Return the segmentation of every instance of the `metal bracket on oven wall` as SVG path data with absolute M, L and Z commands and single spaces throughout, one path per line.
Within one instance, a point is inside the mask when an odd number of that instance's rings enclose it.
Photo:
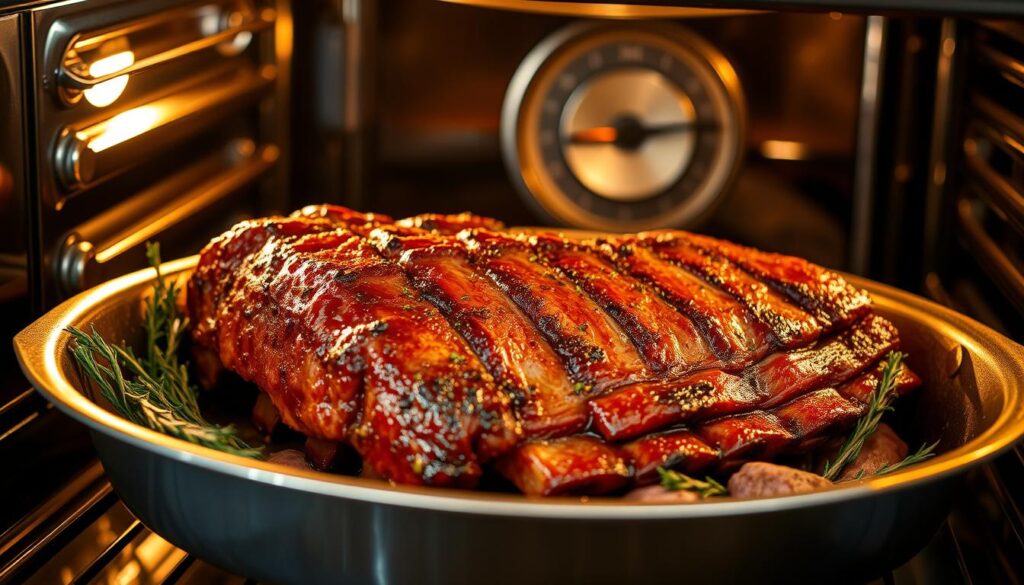
M 880 16 L 871 16 L 867 18 L 858 128 L 856 142 L 856 157 L 853 194 L 854 198 L 851 225 L 851 245 L 850 268 L 853 273 L 862 274 L 867 272 L 870 258 L 876 171 L 875 151 L 878 138 L 878 129 L 884 70 L 884 55 L 886 43 L 886 19 Z

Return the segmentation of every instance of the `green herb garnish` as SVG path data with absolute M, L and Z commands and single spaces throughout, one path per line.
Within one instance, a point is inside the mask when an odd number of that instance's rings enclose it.
M 167 283 L 160 271 L 159 245 L 147 243 L 146 254 L 148 262 L 157 271 L 152 297 L 145 301 L 143 327 L 146 333 L 146 354 L 138 358 L 130 348 L 108 343 L 93 328 L 91 335 L 74 327 L 67 328 L 76 341 L 70 351 L 88 377 L 98 385 L 103 396 L 120 415 L 135 423 L 168 435 L 211 448 L 247 457 L 258 458 L 262 456 L 262 448 L 251 447 L 239 437 L 235 427 L 214 425 L 203 418 L 198 405 L 196 391 L 189 381 L 187 365 L 179 362 L 178 353 L 188 322 L 178 311 L 176 300 L 179 292 L 175 282 Z
M 679 491 L 683 490 L 698 493 L 701 498 L 705 498 L 717 496 L 727 496 L 728 492 L 727 488 L 709 476 L 706 476 L 704 480 L 699 480 L 678 472 L 658 467 L 658 471 L 660 478 L 660 484 L 664 489 L 672 491 Z
M 889 352 L 879 381 L 871 395 L 866 414 L 859 419 L 853 430 L 832 461 L 826 462 L 822 476 L 834 482 L 840 475 L 844 468 L 857 459 L 866 440 L 875 433 L 885 413 L 893 410 L 891 404 L 896 397 L 895 390 L 898 377 L 902 370 L 902 363 L 906 355 L 900 352 Z M 918 451 L 897 463 L 883 466 L 870 475 L 879 476 L 904 468 L 932 457 L 937 443 L 921 447 Z M 854 479 L 861 479 L 865 474 L 861 473 Z

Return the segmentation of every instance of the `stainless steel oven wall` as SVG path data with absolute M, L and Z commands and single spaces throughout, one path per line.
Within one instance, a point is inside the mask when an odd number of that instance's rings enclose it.
M 326 165 L 327 173 L 349 175 L 320 183 L 341 190 L 341 201 L 399 215 L 427 211 L 472 211 L 497 216 L 510 223 L 535 224 L 545 219 L 533 213 L 509 180 L 500 152 L 499 130 L 503 99 L 516 68 L 546 36 L 580 20 L 571 17 L 496 10 L 427 0 L 390 0 L 386 2 L 339 2 L 337 6 L 375 6 L 375 19 L 339 20 L 341 54 L 310 51 L 312 60 L 336 59 L 341 69 L 347 51 L 360 50 L 369 73 L 345 77 L 346 85 L 316 95 L 333 97 L 337 126 L 357 130 L 363 154 L 359 158 L 338 153 Z M 706 40 L 733 65 L 746 95 L 747 133 L 741 148 L 744 161 L 732 188 L 719 194 L 724 204 L 702 229 L 754 244 L 800 254 L 833 266 L 845 266 L 852 202 L 852 179 L 865 31 L 864 17 L 833 14 L 741 14 L 708 18 L 657 21 L 684 27 Z M 369 92 L 377 97 L 367 109 L 352 108 L 353 97 Z M 351 110 L 360 111 L 361 119 L 342 118 Z M 628 21 L 608 21 L 609 26 L 628 26 Z
M 27 229 L 29 221 L 27 205 L 26 168 L 23 99 L 21 39 L 18 15 L 0 16 L 0 234 L 0 336 L 8 338 L 29 323 L 32 312 L 29 290 L 29 251 Z M 27 382 L 19 375 L 13 353 L 8 348 L 0 353 L 0 371 L 5 374 L 0 380 L 0 408 L 27 386 Z
M 194 252 L 205 240 L 241 217 L 285 208 L 287 93 L 291 31 L 287 4 L 249 0 L 209 0 L 198 2 L 154 0 L 146 2 L 97 1 L 48 5 L 31 11 L 29 91 L 35 113 L 31 129 L 35 139 L 34 243 L 40 252 L 38 293 L 46 304 L 144 264 L 144 242 L 161 241 L 166 258 Z

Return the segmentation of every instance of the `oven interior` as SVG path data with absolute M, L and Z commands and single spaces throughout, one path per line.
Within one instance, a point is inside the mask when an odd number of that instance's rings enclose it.
M 0 2 L 0 327 L 10 337 L 47 308 L 92 285 L 143 266 L 145 241 L 160 241 L 166 258 L 195 253 L 211 237 L 241 218 L 287 211 L 308 203 L 332 202 L 395 215 L 469 210 L 517 225 L 585 226 L 546 211 L 554 192 L 579 203 L 604 193 L 619 201 L 599 212 L 612 230 L 647 212 L 609 178 L 588 179 L 585 147 L 553 153 L 532 145 L 529 107 L 509 108 L 510 83 L 527 64 L 540 59 L 537 78 L 577 48 L 583 59 L 635 58 L 635 46 L 664 47 L 666 55 L 726 62 L 740 91 L 708 111 L 722 136 L 736 122 L 735 140 L 696 145 L 680 176 L 657 184 L 649 200 L 680 202 L 701 190 L 708 210 L 684 221 L 684 226 L 893 283 L 969 314 L 1013 339 L 1024 340 L 1024 107 L 1024 23 L 1018 9 L 1000 4 L 985 16 L 952 1 L 949 13 L 908 11 L 876 14 L 840 3 L 812 3 L 807 12 L 665 10 L 646 20 L 588 20 L 578 6 L 544 14 L 479 6 L 518 2 L 411 0 L 267 0 Z M 29 389 L 9 349 L 0 353 L 0 457 L 8 471 L 0 475 L 0 583 L 107 582 L 244 583 L 169 544 L 131 517 L 106 480 L 85 433 Z M 1024 453 L 1018 448 L 975 474 L 946 525 L 925 551 L 884 578 L 887 583 L 1018 583 L 1024 576 L 1018 560 L 1024 556 Z M 520 178 L 528 165 L 510 165 L 510 156 L 563 168 L 541 191 Z M 727 159 L 720 180 L 686 184 L 707 149 L 710 168 Z M 587 54 L 589 28 L 630 39 Z M 582 109 L 592 86 L 581 83 L 563 92 Z M 716 82 L 697 65 L 694 79 Z M 518 104 L 535 99 L 528 85 Z M 552 76 L 554 89 L 572 70 Z M 541 48 L 559 41 L 547 58 Z M 536 119 L 541 138 L 548 122 Z

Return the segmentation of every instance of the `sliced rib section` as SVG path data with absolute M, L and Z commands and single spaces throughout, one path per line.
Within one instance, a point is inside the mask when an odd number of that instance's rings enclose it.
M 240 264 L 229 296 L 223 300 L 216 314 L 220 358 L 224 364 L 268 393 L 287 425 L 314 438 L 350 442 L 363 457 L 364 473 L 406 483 L 473 485 L 481 473 L 480 462 L 509 449 L 518 439 L 511 404 L 464 342 L 432 305 L 414 296 L 400 268 L 382 260 L 361 238 L 338 228 L 289 240 L 270 240 Z
M 548 264 L 558 269 L 612 317 L 629 337 L 649 367 L 658 375 L 665 376 L 677 375 L 716 363 L 718 359 L 707 346 L 699 332 L 689 319 L 674 309 L 648 287 L 637 280 L 619 272 L 587 246 L 554 234 L 542 234 L 530 238 L 534 251 Z
M 757 408 L 763 401 L 763 395 L 742 376 L 713 369 L 694 373 L 679 380 L 648 382 L 633 384 L 595 398 L 588 403 L 596 430 L 609 440 L 620 440 L 634 437 L 680 423 L 700 418 L 707 418 Z
M 603 310 L 571 282 L 554 270 L 544 265 L 526 243 L 510 236 L 484 230 L 461 231 L 459 237 L 467 243 L 477 265 L 528 317 L 561 357 L 573 380 L 583 384 L 588 394 L 633 381 L 651 378 L 651 373 L 626 335 Z
M 770 350 L 773 341 L 771 331 L 736 300 L 693 275 L 659 258 L 650 249 L 637 245 L 627 238 L 609 240 L 598 247 L 619 269 L 651 286 L 661 294 L 665 300 L 696 324 L 708 345 L 731 368 L 737 369 L 759 358 Z
M 771 355 L 738 375 L 714 369 L 701 371 L 677 380 L 636 383 L 592 399 L 589 403 L 595 427 L 603 436 L 611 440 L 620 440 L 660 429 L 670 425 L 777 405 L 810 390 L 843 382 L 872 365 L 887 352 L 896 347 L 898 340 L 895 329 L 887 320 L 871 314 L 852 327 L 809 348 Z
M 690 430 L 678 430 L 657 434 L 649 435 L 624 445 L 621 450 L 632 464 L 637 483 L 649 483 L 658 479 L 657 468 L 670 468 L 689 473 L 697 472 L 717 464 L 721 456 L 717 448 L 710 445 Z
M 887 320 L 877 315 L 868 315 L 853 326 L 841 332 L 815 347 L 784 353 L 773 354 L 752 367 L 747 375 L 766 398 L 763 405 L 768 407 L 784 402 L 811 389 L 839 383 L 851 378 L 874 363 L 884 355 L 898 346 L 898 334 L 894 326 Z
M 733 297 L 745 307 L 762 323 L 770 329 L 777 344 L 785 349 L 807 345 L 821 334 L 822 328 L 815 318 L 791 303 L 784 297 L 719 254 L 696 246 L 687 240 L 672 233 L 662 233 L 655 235 L 637 237 L 636 244 L 650 247 L 660 257 L 697 275 Z
M 852 322 L 870 310 L 871 302 L 868 293 L 851 285 L 839 274 L 797 257 L 765 252 L 707 236 L 683 232 L 673 232 L 706 250 L 722 255 L 757 277 L 761 278 L 802 306 L 828 328 L 835 328 Z
M 769 411 L 760 410 L 719 419 L 702 424 L 696 430 L 697 434 L 709 444 L 719 450 L 723 459 L 769 459 L 781 452 L 800 452 L 817 444 L 816 439 L 834 430 L 846 428 L 865 412 L 870 394 L 876 389 L 881 363 L 839 387 L 826 387 L 812 391 Z M 894 382 L 896 395 L 903 395 L 917 387 L 921 381 L 908 369 L 904 367 Z
M 559 357 L 533 325 L 509 299 L 485 276 L 473 269 L 463 242 L 458 240 L 430 235 L 402 236 L 386 230 L 376 230 L 372 238 L 385 256 L 394 260 L 401 266 L 421 295 L 435 305 L 461 335 L 499 383 L 516 398 L 525 436 L 558 436 L 582 430 L 588 419 L 581 390 L 569 378 Z
M 546 496 L 572 493 L 601 494 L 615 490 L 627 484 L 632 476 L 631 470 L 616 448 L 596 438 L 587 436 L 573 436 L 559 439 L 525 442 L 497 462 L 497 469 L 524 494 Z

